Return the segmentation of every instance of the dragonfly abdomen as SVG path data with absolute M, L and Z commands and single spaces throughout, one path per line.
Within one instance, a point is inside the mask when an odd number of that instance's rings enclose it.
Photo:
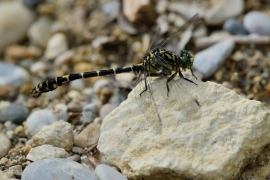
M 135 65 L 127 67 L 112 69 L 103 70 L 97 71 L 87 72 L 71 74 L 58 77 L 47 80 L 40 83 L 35 87 L 30 92 L 33 97 L 39 97 L 42 93 L 52 91 L 56 89 L 57 87 L 61 86 L 65 83 L 71 81 L 77 80 L 78 79 L 95 77 L 99 76 L 103 76 L 116 74 L 133 72 L 136 75 L 142 73 L 143 69 L 143 66 L 140 64 L 136 65 Z

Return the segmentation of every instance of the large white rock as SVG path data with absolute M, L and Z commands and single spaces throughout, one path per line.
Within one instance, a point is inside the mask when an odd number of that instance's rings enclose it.
M 121 169 L 122 173 L 129 178 L 162 179 L 179 179 L 183 178 L 198 179 L 232 179 L 237 176 L 250 159 L 257 156 L 265 145 L 270 142 L 270 119 L 269 114 L 260 102 L 247 99 L 238 95 L 233 91 L 213 82 L 204 82 L 194 81 L 199 84 L 196 86 L 182 79 L 178 79 L 179 87 L 174 82 L 169 84 L 171 92 L 166 97 L 165 79 L 158 79 L 154 81 L 151 86 L 153 90 L 153 96 L 147 96 L 155 99 L 155 106 L 147 101 L 145 97 L 147 93 L 142 95 L 142 97 L 134 95 L 134 91 L 138 93 L 142 89 L 140 84 L 130 93 L 128 99 L 104 119 L 101 129 L 101 133 L 98 145 L 98 149 L 108 162 Z M 200 104 L 199 107 L 193 100 L 196 98 Z M 143 115 L 143 111 L 148 114 Z M 138 99 L 134 101 L 134 97 Z M 159 115 L 161 120 L 158 119 Z

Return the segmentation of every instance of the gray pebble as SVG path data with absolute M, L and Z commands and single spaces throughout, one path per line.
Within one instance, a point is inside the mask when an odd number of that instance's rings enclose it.
M 0 54 L 3 52 L 6 47 L 12 44 L 15 44 L 24 38 L 27 31 L 29 27 L 34 21 L 35 15 L 34 17 L 34 12 L 32 11 L 28 8 L 20 1 L 1 1 L 0 4 L 0 10 L 1 14 L 0 19 Z
M 67 158 L 66 159 L 80 163 L 81 161 L 81 156 L 80 156 L 76 154 L 74 154 L 74 155 Z
M 204 50 L 196 54 L 194 62 L 193 67 L 202 74 L 203 78 L 207 78 L 213 74 L 216 71 L 226 58 L 228 56 L 231 54 L 233 49 L 234 49 L 235 43 L 233 39 L 230 38 L 228 39 L 215 44 Z
M 117 107 L 116 105 L 107 103 L 108 104 L 103 105 L 102 108 L 101 108 L 99 113 L 101 118 L 103 119 L 112 111 Z
M 244 18 L 243 23 L 244 26 L 246 30 L 250 33 L 255 33 L 257 34 L 270 36 L 270 18 L 264 14 L 260 12 L 254 11 L 247 13 Z
M 224 24 L 223 27 L 223 29 L 234 35 L 246 35 L 247 33 L 247 32 L 240 21 L 234 18 L 229 18 L 231 19 L 227 19 Z
M 20 165 L 17 165 L 9 167 L 8 171 L 13 173 L 13 174 L 17 176 L 21 176 L 22 174 L 22 166 Z
M 35 179 L 44 180 L 52 179 L 63 180 L 71 179 L 82 180 L 97 180 L 97 179 L 93 173 L 89 170 L 80 164 L 76 162 L 70 160 L 57 158 L 52 158 L 48 159 L 37 161 L 27 166 L 23 172 L 21 179 L 24 180 L 37 180 Z
M 119 172 L 117 171 L 113 168 L 107 165 L 103 164 L 99 164 L 96 168 L 95 170 L 97 177 L 98 175 L 99 180 L 113 180 L 111 179 L 120 180 L 127 180 L 127 178 Z
M 44 16 L 40 16 L 38 20 L 32 25 L 28 31 L 28 37 L 30 40 L 30 41 L 32 44 L 42 48 L 45 48 L 48 40 L 50 37 L 51 33 L 50 28 L 52 24 L 52 20 L 48 17 Z
M 27 118 L 26 125 L 30 134 L 33 136 L 34 135 L 43 127 L 47 125 L 49 125 L 53 123 L 54 122 L 58 121 L 57 117 L 51 112 L 53 111 L 47 110 L 39 110 L 34 112 Z
M 39 4 L 45 0 L 23 0 L 24 3 L 29 6 L 33 7 Z
M 8 63 L 6 63 L 0 62 L 0 86 L 6 85 L 15 86 L 21 86 L 26 83 L 29 79 L 30 77 L 29 73 L 24 69 L 18 66 Z
M 82 115 L 82 116 L 80 120 L 82 122 L 88 123 L 92 123 L 97 116 L 97 109 L 96 104 L 92 103 L 87 105 L 83 108 Z
M 29 114 L 29 112 L 28 108 L 23 105 L 24 104 L 19 103 L 15 103 L 13 104 L 12 104 L 2 111 L 0 113 L 0 122 L 11 121 L 14 123 L 18 124 L 22 124 L 22 122 L 26 120 Z
M 64 52 L 68 50 L 68 46 L 67 39 L 66 35 L 63 33 L 54 33 L 49 39 L 47 43 L 46 50 L 44 54 L 44 57 L 48 60 L 54 59 L 55 58 Z
M 70 88 L 75 90 L 82 91 L 85 87 L 84 83 L 82 79 L 79 79 L 75 81 L 71 81 L 70 84 Z
M 213 7 L 207 10 L 204 16 L 204 18 L 206 22 L 206 24 L 213 25 L 217 25 L 221 24 L 226 21 L 225 20 L 229 18 L 234 17 L 242 13 L 244 9 L 244 1 L 242 0 L 228 0 L 224 1 L 217 1 L 217 3 L 215 3 Z
M 80 112 L 78 113 L 82 112 L 82 108 L 81 104 L 80 104 L 76 102 L 71 101 L 73 102 L 68 103 L 67 108 L 68 106 L 68 112 Z
M 114 104 L 118 106 L 119 105 L 125 100 L 126 100 L 127 97 L 122 93 L 121 92 L 117 93 L 117 94 L 112 96 L 109 101 L 109 103 Z
M 113 15 L 118 12 L 119 12 L 120 8 L 120 2 L 118 1 L 110 1 L 102 5 L 102 10 L 105 14 L 109 15 Z
M 83 149 L 79 147 L 75 146 L 72 147 L 72 152 L 75 153 L 79 154 L 80 153 L 81 153 Z
M 6 154 L 7 156 L 7 154 L 11 147 L 11 143 L 10 141 L 5 134 L 1 133 L 0 134 L 0 158 L 4 157 Z

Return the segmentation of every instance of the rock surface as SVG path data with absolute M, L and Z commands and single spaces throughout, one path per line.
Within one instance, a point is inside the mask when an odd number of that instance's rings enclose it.
M 140 100 L 133 100 L 139 96 L 134 96 L 142 84 L 137 85 L 129 95 L 129 98 L 104 119 L 101 129 L 101 134 L 98 144 L 98 148 L 107 161 L 119 168 L 123 174 L 129 178 L 162 179 L 176 178 L 205 179 L 232 179 L 236 177 L 251 158 L 259 154 L 263 147 L 269 143 L 270 133 L 269 129 L 270 125 L 270 119 L 269 114 L 260 102 L 247 99 L 238 95 L 234 92 L 222 86 L 212 82 L 204 82 L 195 81 L 198 85 L 198 87 L 182 79 L 170 83 L 170 93 L 168 97 L 166 95 L 166 88 L 159 88 L 165 85 L 166 79 L 157 79 L 152 83 L 153 95 L 157 111 L 151 107 L 151 103 L 145 98 L 147 94 L 143 94 Z M 161 119 L 149 119 L 150 116 L 141 113 L 144 107 L 146 113 L 150 113 L 149 108 L 153 110 L 152 114 L 158 113 Z M 195 97 L 200 105 L 196 107 L 196 103 L 192 103 Z M 190 102 L 186 99 L 190 96 Z M 181 90 L 185 88 L 185 92 Z
M 28 153 L 26 158 L 32 161 L 36 161 L 44 159 L 53 158 L 66 158 L 70 156 L 69 153 L 68 153 L 62 148 L 53 147 L 53 146 L 46 144 L 44 144 L 44 145 L 36 147 L 31 149 L 29 153 Z
M 71 150 L 73 145 L 73 131 L 72 133 L 73 128 L 72 125 L 66 122 L 56 122 L 51 125 L 43 127 L 36 135 L 32 137 L 33 145 L 37 146 L 45 144 L 49 144 L 54 146 L 57 147 L 63 148 L 68 151 L 69 150 Z

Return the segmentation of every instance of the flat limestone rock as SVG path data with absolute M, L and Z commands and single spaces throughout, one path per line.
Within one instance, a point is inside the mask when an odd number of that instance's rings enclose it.
M 151 84 L 152 93 L 146 92 L 140 96 L 138 95 L 144 87 L 143 83 L 138 84 L 123 103 L 104 119 L 101 129 L 101 133 L 98 145 L 99 150 L 109 163 L 119 168 L 124 175 L 130 179 L 140 178 L 151 179 L 180 179 L 184 178 L 199 179 L 230 179 L 235 178 L 251 159 L 255 157 L 261 152 L 262 148 L 270 142 L 270 119 L 269 114 L 260 101 L 250 100 L 238 95 L 233 91 L 213 82 L 202 82 L 194 80 L 198 86 L 179 78 L 169 83 L 170 91 L 169 96 L 167 96 L 166 83 L 166 78 L 157 78 Z

